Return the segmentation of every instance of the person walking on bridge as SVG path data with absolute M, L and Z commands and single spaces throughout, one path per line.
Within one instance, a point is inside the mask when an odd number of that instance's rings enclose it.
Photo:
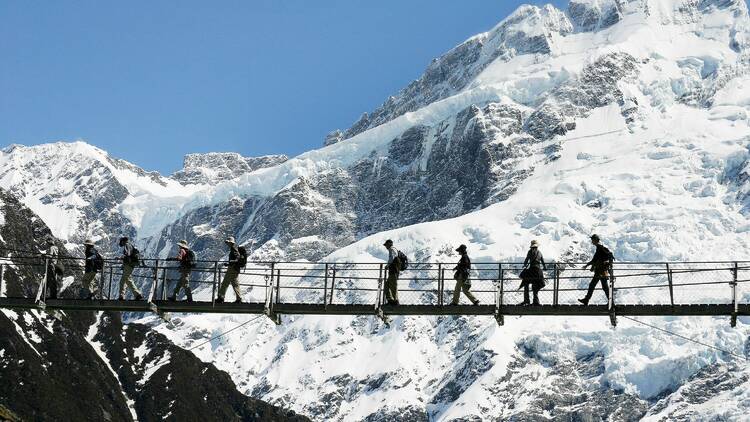
M 88 294 L 87 299 L 90 300 L 95 297 L 95 278 L 98 271 L 100 270 L 103 263 L 103 259 L 96 248 L 95 248 L 93 240 L 88 239 L 84 242 L 85 254 L 85 259 L 84 276 L 82 282 L 82 287 L 87 290 Z
M 599 281 L 606 297 L 609 300 L 609 290 L 608 279 L 614 257 L 610 250 L 601 244 L 599 236 L 595 234 L 590 237 L 592 244 L 596 246 L 596 251 L 593 257 L 583 268 L 585 269 L 590 266 L 594 275 L 588 287 L 587 295 L 578 301 L 584 305 L 588 304 Z
M 188 302 L 192 302 L 193 300 L 190 285 L 190 278 L 192 269 L 194 265 L 195 257 L 194 252 L 190 250 L 186 240 L 180 240 L 177 245 L 179 250 L 177 256 L 168 260 L 179 261 L 179 269 L 180 277 L 175 287 L 172 295 L 167 299 L 170 301 L 175 301 L 181 289 L 185 290 L 186 297 Z
M 48 249 L 45 255 L 47 256 L 47 263 L 46 276 L 48 295 L 47 293 L 47 298 L 53 299 L 57 299 L 58 289 L 58 282 L 62 274 L 62 265 L 59 260 L 59 249 L 55 244 L 53 239 L 49 238 L 47 242 Z
M 462 244 L 455 250 L 461 254 L 461 258 L 455 268 L 454 278 L 456 282 L 453 294 L 452 301 L 449 305 L 455 306 L 459 304 L 461 290 L 465 295 L 474 305 L 479 305 L 479 300 L 470 292 L 471 284 L 469 278 L 471 267 L 471 261 L 468 255 L 466 245 Z
M 524 297 L 523 302 L 519 305 L 528 305 L 532 304 L 536 306 L 540 304 L 538 296 L 538 292 L 545 286 L 544 275 L 543 270 L 547 270 L 542 253 L 538 248 L 538 242 L 535 240 L 531 240 L 530 248 L 524 261 L 524 268 L 521 273 L 522 283 L 524 290 Z M 530 302 L 529 291 L 530 285 L 533 292 L 533 302 Z
M 393 241 L 389 238 L 383 245 L 388 251 L 388 261 L 386 267 L 387 273 L 387 277 L 385 285 L 385 295 L 388 305 L 399 305 L 398 296 L 398 280 L 401 269 L 401 266 L 399 256 L 399 252 L 393 245 Z
M 119 245 L 122 249 L 122 263 L 123 261 L 122 272 L 119 289 L 119 295 L 118 300 L 124 300 L 126 286 L 135 294 L 135 300 L 142 300 L 143 298 L 141 291 L 132 283 L 131 276 L 136 266 L 139 265 L 139 254 L 136 249 L 129 242 L 129 237 L 121 237 L 119 241 Z
M 228 268 L 221 284 L 215 303 L 223 303 L 225 294 L 230 283 L 236 296 L 235 303 L 242 303 L 240 288 L 238 282 L 239 273 L 241 269 L 240 258 L 240 253 L 234 237 L 230 236 L 225 240 L 225 244 L 229 247 L 229 251 L 228 262 L 222 264 Z

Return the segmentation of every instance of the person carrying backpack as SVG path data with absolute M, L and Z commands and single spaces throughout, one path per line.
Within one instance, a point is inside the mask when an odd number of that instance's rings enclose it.
M 178 255 L 173 258 L 169 258 L 169 260 L 179 261 L 179 267 L 180 277 L 175 287 L 172 295 L 167 299 L 170 301 L 175 301 L 181 289 L 184 289 L 188 303 L 193 301 L 190 285 L 190 277 L 192 269 L 194 266 L 195 256 L 194 252 L 190 250 L 186 240 L 180 240 L 177 245 L 179 249 Z
M 46 272 L 47 288 L 47 293 L 46 297 L 52 299 L 57 299 L 58 287 L 58 281 L 62 275 L 61 264 L 59 261 L 59 250 L 52 239 L 47 240 L 48 249 L 45 255 L 48 259 Z
M 229 251 L 228 262 L 224 263 L 224 266 L 228 267 L 221 285 L 215 303 L 223 303 L 225 294 L 229 284 L 231 284 L 236 296 L 235 303 L 240 303 L 242 302 L 238 279 L 240 271 L 242 267 L 242 257 L 235 241 L 234 237 L 230 236 L 225 240 L 225 244 L 229 247 Z M 245 263 L 246 261 L 246 257 L 244 257 Z
M 122 247 L 122 263 L 122 274 L 120 282 L 118 300 L 124 300 L 126 286 L 131 289 L 135 296 L 135 300 L 142 300 L 143 297 L 140 291 L 133 283 L 131 279 L 131 276 L 136 266 L 138 266 L 140 259 L 138 250 L 129 243 L 128 237 L 121 237 L 119 241 L 119 246 Z
M 393 241 L 389 238 L 383 245 L 388 251 L 388 262 L 386 266 L 387 274 L 387 278 L 385 284 L 385 295 L 388 305 L 399 305 L 398 296 L 398 280 L 400 272 L 403 269 L 400 256 L 401 254 L 393 245 Z
M 84 242 L 85 252 L 85 259 L 84 276 L 82 282 L 82 287 L 87 290 L 88 294 L 86 299 L 91 301 L 95 296 L 95 279 L 97 272 L 103 267 L 103 259 L 95 247 L 93 240 L 88 239 Z
M 609 273 L 614 257 L 610 250 L 601 244 L 599 236 L 595 234 L 590 237 L 592 244 L 596 245 L 596 251 L 593 257 L 583 268 L 592 267 L 591 270 L 594 275 L 589 285 L 587 293 L 585 297 L 579 300 L 583 305 L 587 305 L 592 296 L 596 286 L 597 282 L 600 282 L 605 295 L 609 300 L 609 288 L 608 283 Z
M 542 254 L 538 248 L 538 241 L 532 240 L 530 247 L 524 262 L 524 268 L 521 273 L 522 283 L 524 290 L 524 300 L 520 305 L 524 306 L 532 304 L 536 306 L 540 304 L 538 297 L 538 292 L 545 286 L 543 269 L 546 270 L 546 265 Z M 531 286 L 533 293 L 533 303 L 529 299 L 529 287 Z
M 474 305 L 479 305 L 479 300 L 470 292 L 471 284 L 469 280 L 471 265 L 471 261 L 467 253 L 467 247 L 462 244 L 455 250 L 461 254 L 461 258 L 454 269 L 455 271 L 454 278 L 456 282 L 451 304 L 450 305 L 455 306 L 459 304 L 461 290 L 465 295 Z

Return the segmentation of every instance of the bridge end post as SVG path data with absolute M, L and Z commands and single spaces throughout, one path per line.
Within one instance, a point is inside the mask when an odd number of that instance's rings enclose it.
M 616 279 L 614 275 L 613 265 L 610 264 L 609 269 L 609 276 L 610 280 L 609 287 L 608 312 L 611 324 L 614 329 L 617 325 L 616 313 L 615 302 L 615 281 Z
M 732 292 L 732 311 L 731 315 L 730 324 L 732 328 L 736 327 L 737 322 L 738 310 L 737 292 L 738 276 L 738 263 L 734 261 L 733 274 L 733 280 L 731 284 Z
M 496 287 L 495 319 L 499 326 L 504 326 L 504 316 L 502 312 L 503 308 L 504 281 L 504 271 L 502 267 L 502 264 L 498 264 L 498 282 L 499 286 Z

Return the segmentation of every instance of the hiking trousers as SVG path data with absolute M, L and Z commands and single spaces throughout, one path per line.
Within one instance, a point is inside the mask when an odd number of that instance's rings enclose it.
M 524 299 L 523 303 L 527 304 L 532 303 L 535 305 L 539 305 L 540 303 L 538 297 L 538 293 L 541 288 L 538 284 L 528 283 L 524 283 Z M 533 302 L 530 301 L 530 296 L 529 294 L 530 286 L 533 292 Z
M 93 295 L 95 290 L 95 279 L 97 272 L 93 271 L 84 274 L 82 281 L 82 287 L 88 291 L 88 293 Z
M 55 270 L 54 265 L 49 265 L 47 271 L 47 287 L 48 293 L 47 297 L 53 299 L 57 299 L 58 285 L 58 276 Z
M 241 295 L 238 280 L 239 272 L 238 268 L 229 267 L 226 272 L 220 287 L 218 294 L 218 298 L 223 299 L 229 284 L 231 284 L 235 293 L 237 299 L 241 301 Z
M 466 283 L 468 277 L 465 275 L 459 275 L 454 289 L 452 300 L 452 304 L 458 304 L 460 300 L 460 293 L 463 292 L 466 296 L 472 303 L 476 303 L 477 301 L 476 297 L 470 292 L 471 285 Z
M 589 284 L 587 293 L 584 299 L 587 303 L 591 298 L 598 282 L 600 282 L 605 295 L 608 300 L 609 298 L 609 288 L 608 281 L 607 277 L 603 276 L 594 276 Z
M 391 302 L 398 301 L 398 290 L 397 286 L 399 275 L 398 271 L 389 271 L 384 287 L 385 295 L 387 302 Z
M 122 267 L 122 274 L 120 282 L 119 291 L 119 296 L 124 298 L 126 286 L 134 293 L 136 297 L 142 296 L 141 292 L 133 283 L 131 279 L 132 272 L 134 271 L 134 266 L 124 264 Z
M 191 270 L 180 270 L 180 277 L 173 291 L 172 297 L 175 298 L 179 295 L 180 290 L 184 288 L 186 296 L 188 300 L 192 301 L 192 294 L 190 286 L 190 280 Z

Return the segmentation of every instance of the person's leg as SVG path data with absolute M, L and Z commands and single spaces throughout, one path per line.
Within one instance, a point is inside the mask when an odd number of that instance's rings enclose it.
M 219 288 L 217 296 L 217 300 L 222 301 L 223 301 L 226 291 L 230 283 L 229 274 L 230 269 L 229 271 L 228 269 L 226 273 L 225 273 Z
M 393 292 L 393 296 L 396 303 L 397 305 L 399 301 L 398 296 L 398 285 L 399 273 L 397 270 L 394 274 L 394 280 L 392 286 Z
M 538 293 L 540 289 L 538 286 L 533 286 L 533 300 L 532 304 L 535 305 L 540 305 L 540 302 L 538 297 Z
M 470 285 L 468 285 L 464 282 L 461 283 L 462 290 L 463 292 L 470 301 L 474 304 L 475 304 L 479 301 L 477 299 L 470 290 Z
M 141 297 L 141 292 L 133 283 L 131 279 L 131 275 L 134 270 L 134 267 L 129 265 L 122 265 L 122 274 L 120 282 L 120 289 L 119 296 L 124 297 L 126 286 L 131 289 L 131 290 L 137 297 Z
M 528 282 L 524 282 L 523 286 L 524 290 L 524 296 L 522 304 L 528 304 L 530 303 L 529 294 L 529 284 Z
M 231 279 L 231 283 L 236 297 L 235 301 L 238 302 L 242 301 L 242 297 L 240 289 L 238 279 L 239 275 L 239 271 L 240 270 L 237 269 L 233 270 L 233 275 Z
M 92 284 L 93 286 L 96 274 L 97 273 L 92 271 L 92 272 L 85 273 L 83 278 L 82 281 L 82 288 L 86 290 L 87 290 L 87 292 L 88 298 L 92 298 L 94 290 L 92 288 Z
M 456 305 L 459 303 L 460 299 L 460 294 L 462 286 L 462 283 L 460 279 L 456 280 L 456 284 L 455 285 L 451 303 Z
M 593 277 L 589 284 L 588 289 L 586 295 L 583 299 L 580 299 L 581 302 L 587 305 L 592 296 L 595 288 L 599 281 L 599 280 L 596 276 L 594 277 Z
M 386 298 L 387 302 L 396 302 L 396 290 L 397 276 L 396 272 L 389 271 L 387 279 L 385 288 L 386 292 Z
M 604 292 L 607 299 L 609 299 L 609 287 L 607 277 L 600 277 L 601 282 L 601 286 Z

